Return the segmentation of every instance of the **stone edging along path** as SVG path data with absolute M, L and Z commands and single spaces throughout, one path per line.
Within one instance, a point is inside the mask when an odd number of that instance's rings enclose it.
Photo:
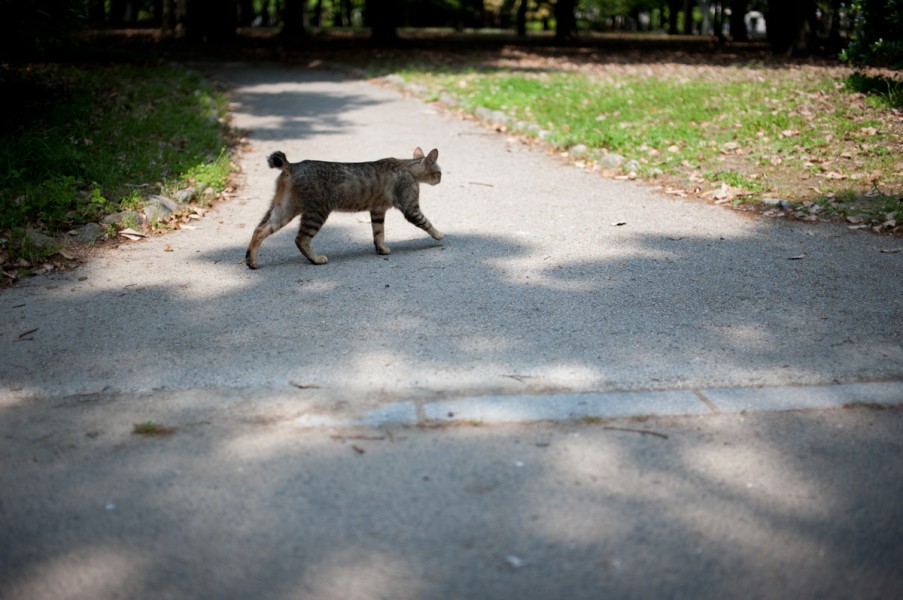
M 567 420 L 598 420 L 631 417 L 730 414 L 743 414 L 748 412 L 826 409 L 860 406 L 890 406 L 903 405 L 903 381 L 852 383 L 822 386 L 793 386 L 652 391 L 566 393 L 549 396 L 488 396 L 436 402 L 407 401 L 388 404 L 366 413 L 358 419 L 349 420 L 320 415 L 306 415 L 298 418 L 293 424 L 303 426 L 357 426 L 455 424 L 496 424 Z

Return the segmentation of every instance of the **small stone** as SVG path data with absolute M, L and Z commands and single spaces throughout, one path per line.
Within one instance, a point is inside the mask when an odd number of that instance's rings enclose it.
M 428 92 L 428 88 L 422 85 L 414 83 L 408 83 L 403 86 L 404 91 L 416 96 L 422 95 Z
M 786 199 L 770 198 L 764 198 L 760 201 L 764 204 L 769 206 L 773 206 L 785 209 L 791 209 L 794 207 L 794 203 L 791 201 Z
M 88 223 L 76 230 L 75 239 L 84 243 L 92 244 L 102 240 L 106 237 L 106 229 L 99 224 L 95 223 Z
M 606 153 L 599 161 L 599 167 L 603 169 L 618 169 L 624 162 L 626 158 L 616 153 Z
M 579 157 L 585 155 L 588 151 L 588 147 L 584 144 L 579 144 L 572 146 L 569 150 L 570 155 L 575 157 Z
M 101 219 L 101 223 L 107 225 L 114 225 L 118 227 L 128 224 L 134 224 L 141 225 L 144 223 L 144 219 L 142 215 L 136 211 L 132 210 L 125 210 L 107 215 Z
M 28 230 L 25 235 L 26 242 L 33 248 L 42 251 L 47 251 L 56 250 L 60 245 L 56 240 L 40 232 Z
M 522 567 L 525 565 L 525 561 L 521 558 L 515 555 L 508 555 L 505 560 L 511 567 L 517 569 Z
M 629 173 L 632 172 L 634 173 L 640 170 L 641 166 L 640 162 L 634 159 L 632 159 L 623 164 L 622 170 Z
M 492 114 L 493 122 L 501 124 L 507 124 L 511 120 L 508 115 L 500 111 L 494 111 Z
M 458 101 L 456 97 L 446 91 L 442 91 L 439 96 L 439 101 L 443 103 L 448 106 L 453 107 L 458 105 Z
M 143 209 L 146 219 L 151 222 L 163 220 L 168 218 L 178 211 L 180 207 L 176 201 L 168 197 L 156 195 L 146 197 Z
M 488 108 L 482 106 L 478 106 L 474 112 L 475 116 L 481 120 L 486 121 L 491 121 L 493 112 Z
M 193 187 L 189 187 L 176 191 L 173 195 L 173 199 L 182 204 L 187 204 L 196 199 L 199 193 L 197 189 Z

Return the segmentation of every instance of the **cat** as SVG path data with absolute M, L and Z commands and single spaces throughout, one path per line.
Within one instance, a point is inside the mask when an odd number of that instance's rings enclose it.
M 301 214 L 300 228 L 294 242 L 302 254 L 314 265 L 327 264 L 327 256 L 317 255 L 311 247 L 311 241 L 323 225 L 332 211 L 370 211 L 374 245 L 378 254 L 387 256 L 391 252 L 384 242 L 384 220 L 386 211 L 394 206 L 400 210 L 408 221 L 424 230 L 436 240 L 442 240 L 443 236 L 422 213 L 419 206 L 419 183 L 435 185 L 441 182 L 441 169 L 437 163 L 438 150 L 434 149 L 426 156 L 419 147 L 414 150 L 412 159 L 388 158 L 371 162 L 343 163 L 307 160 L 291 164 L 282 151 L 273 152 L 268 158 L 268 166 L 282 170 L 276 181 L 276 189 L 270 208 L 254 231 L 244 260 L 250 269 L 258 269 L 257 253 L 262 241 L 283 227 L 296 216 Z

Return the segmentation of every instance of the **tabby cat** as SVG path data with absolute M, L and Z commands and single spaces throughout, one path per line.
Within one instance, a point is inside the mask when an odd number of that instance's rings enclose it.
M 371 162 L 355 163 L 340 163 L 308 160 L 291 164 L 283 152 L 275 152 L 268 157 L 269 167 L 282 169 L 282 173 L 277 177 L 275 194 L 269 209 L 255 230 L 246 253 L 246 263 L 251 270 L 258 268 L 257 252 L 262 241 L 301 214 L 300 228 L 294 244 L 311 263 L 319 265 L 327 263 L 327 257 L 315 253 L 311 247 L 311 242 L 333 210 L 351 212 L 369 210 L 375 247 L 378 254 L 386 255 L 391 252 L 384 242 L 384 222 L 386 210 L 394 206 L 400 210 L 408 221 L 424 230 L 436 240 L 443 240 L 443 235 L 435 229 L 419 208 L 419 183 L 435 185 L 441 181 L 441 170 L 437 162 L 438 150 L 434 149 L 427 155 L 419 147 L 414 150 L 413 160 L 388 158 Z

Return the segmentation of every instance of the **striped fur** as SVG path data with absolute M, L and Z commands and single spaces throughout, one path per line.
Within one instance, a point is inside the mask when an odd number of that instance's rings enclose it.
M 374 245 L 378 254 L 386 255 L 391 253 L 384 240 L 384 223 L 386 211 L 393 207 L 398 208 L 409 222 L 424 230 L 436 240 L 441 240 L 444 236 L 435 229 L 419 208 L 419 183 L 435 185 L 441 181 L 441 170 L 437 162 L 438 152 L 435 148 L 426 157 L 421 149 L 417 147 L 411 160 L 390 158 L 364 163 L 340 163 L 309 160 L 291 164 L 283 152 L 275 152 L 268 157 L 268 166 L 282 170 L 277 179 L 275 192 L 270 208 L 255 230 L 246 253 L 246 264 L 253 269 L 258 268 L 257 252 L 262 241 L 283 227 L 297 215 L 301 215 L 300 227 L 294 243 L 302 253 L 312 264 L 325 264 L 328 258 L 316 254 L 311 247 L 311 241 L 333 211 L 351 212 L 370 211 Z

